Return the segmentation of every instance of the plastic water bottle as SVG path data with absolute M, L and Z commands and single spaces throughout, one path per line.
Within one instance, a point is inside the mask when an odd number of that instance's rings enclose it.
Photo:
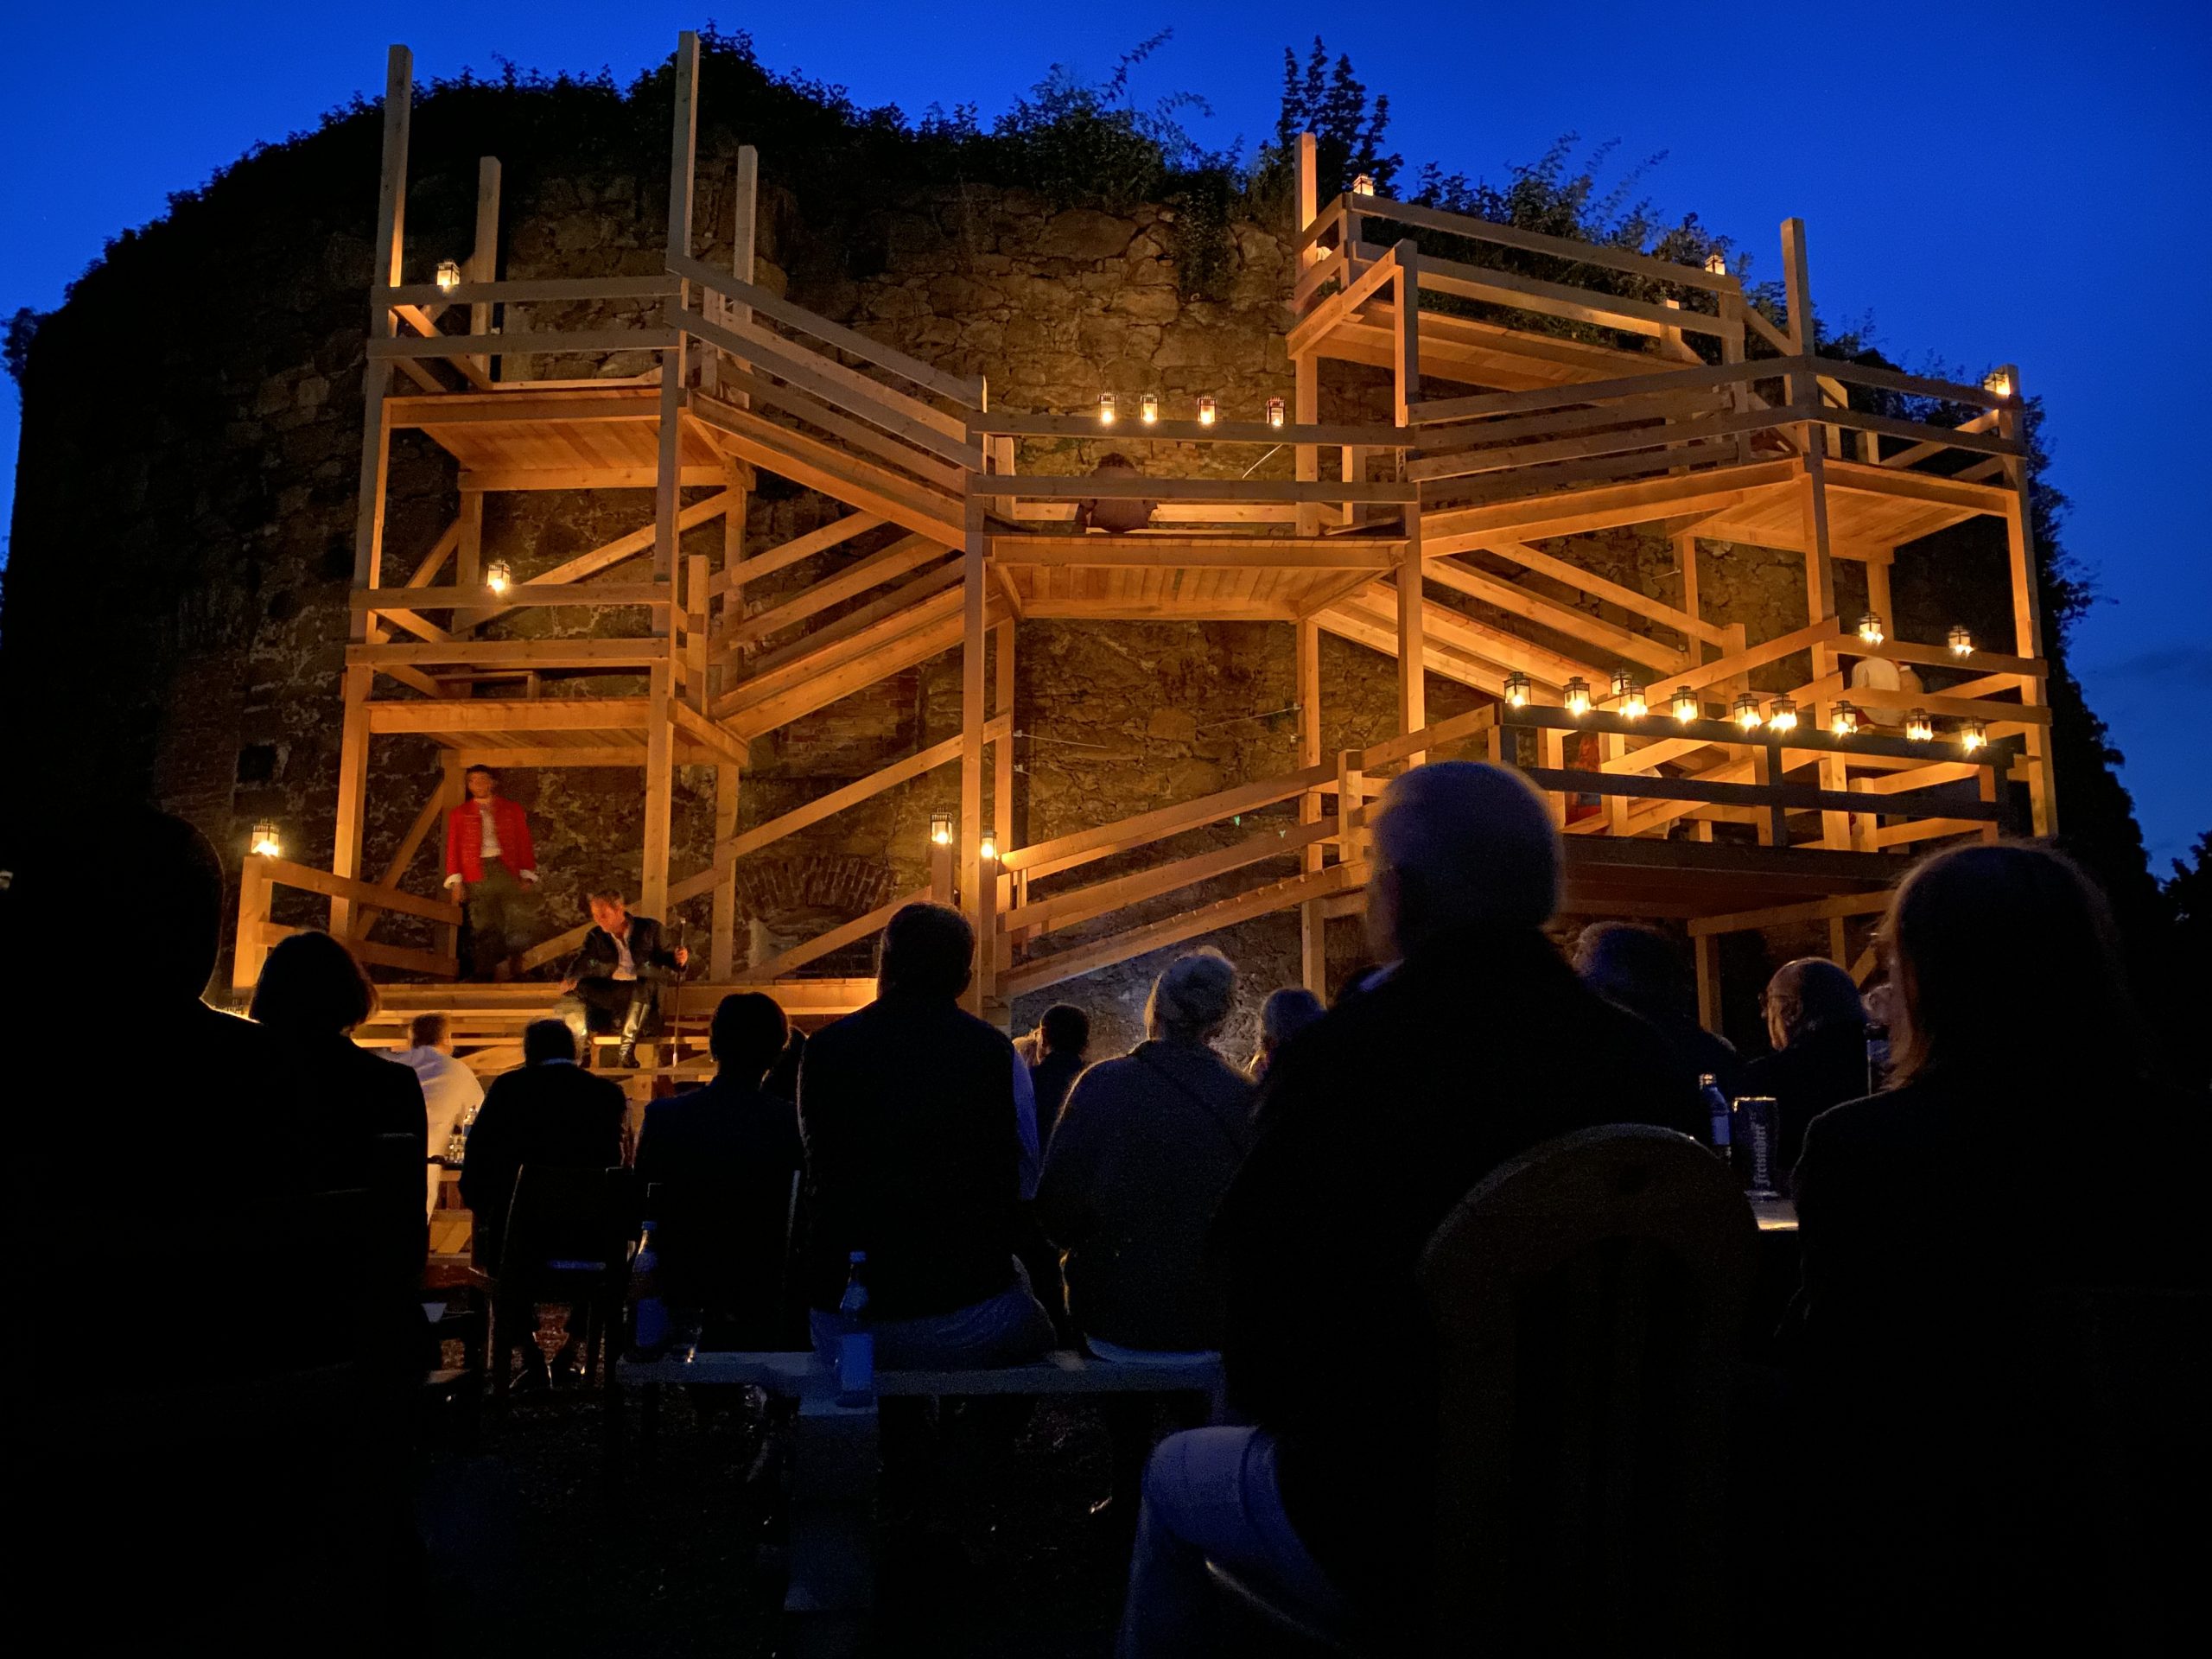
M 649 1357 L 658 1355 L 668 1344 L 671 1326 L 668 1310 L 659 1293 L 658 1282 L 658 1255 L 653 1238 L 657 1223 L 648 1220 L 644 1224 L 644 1237 L 633 1263 L 633 1346 L 639 1354 Z
M 1700 1074 L 1700 1090 L 1709 1114 L 1711 1145 L 1724 1160 L 1731 1156 L 1731 1110 L 1728 1100 L 1717 1085 L 1717 1077 L 1713 1074 Z
M 850 1406 L 864 1404 L 873 1395 L 874 1360 L 873 1335 L 865 1324 L 868 1300 L 864 1274 L 866 1252 L 854 1250 L 849 1256 L 849 1281 L 839 1304 L 839 1313 L 847 1323 L 838 1339 L 836 1362 L 837 1403 Z

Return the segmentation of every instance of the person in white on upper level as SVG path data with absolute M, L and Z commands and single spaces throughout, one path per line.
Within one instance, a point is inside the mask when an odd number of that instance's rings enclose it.
M 428 1114 L 427 1149 L 430 1158 L 442 1157 L 454 1134 L 462 1128 L 481 1103 L 485 1093 L 474 1071 L 454 1058 L 448 1017 L 442 1014 L 430 1013 L 416 1015 L 410 1024 L 410 1047 L 388 1057 L 414 1070 L 422 1089 Z M 435 1210 L 442 1172 L 438 1165 L 427 1164 L 426 1211 Z

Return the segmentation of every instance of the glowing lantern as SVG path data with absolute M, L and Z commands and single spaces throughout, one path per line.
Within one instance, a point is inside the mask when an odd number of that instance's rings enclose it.
M 1373 197 L 1376 194 L 1376 183 L 1372 175 L 1362 173 L 1355 176 L 1351 186 L 1352 194 L 1366 197 Z
M 953 839 L 953 817 L 946 811 L 932 814 L 930 829 L 930 840 L 932 845 L 940 847 L 950 846 Z
M 1885 633 L 1883 620 L 1879 615 L 1870 611 L 1860 617 L 1857 626 L 1858 635 L 1866 645 L 1878 647 L 1884 643 Z
M 485 568 L 485 583 L 493 594 L 505 594 L 512 584 L 511 569 L 506 562 L 495 560 Z
M 1287 414 L 1285 400 L 1280 397 L 1271 397 L 1267 400 L 1266 409 L 1267 423 L 1272 428 L 1281 428 L 1285 425 Z
M 1948 647 L 1954 655 L 1963 657 L 1971 654 L 1974 647 L 1970 630 L 1963 624 L 1952 626 L 1948 632 Z
M 1670 702 L 1671 713 L 1677 721 L 1686 724 L 1700 718 L 1703 711 L 1700 702 L 1695 691 L 1691 687 L 1682 686 L 1674 693 Z
M 1612 677 L 1611 690 L 1618 712 L 1629 719 L 1640 719 L 1649 711 L 1643 689 L 1630 671 L 1624 669 L 1616 671 Z
M 2001 370 L 1993 371 L 1985 377 L 1983 386 L 1985 390 L 1999 398 L 2009 398 L 2012 393 L 2012 386 L 2009 375 Z
M 1831 717 L 1831 730 L 1835 737 L 1847 738 L 1855 735 L 1859 729 L 1860 719 L 1859 712 L 1850 702 L 1840 701 L 1834 706 Z
M 1115 423 L 1116 417 L 1116 395 L 1109 391 L 1100 394 L 1098 403 L 1098 416 L 1101 426 L 1109 426 Z
M 985 831 L 978 844 L 978 855 L 984 863 L 995 863 L 999 856 L 995 837 L 990 832 Z
M 1147 392 L 1141 395 L 1140 407 L 1141 422 L 1146 424 L 1156 423 L 1159 412 L 1159 399 L 1155 394 Z
M 1758 699 L 1753 693 L 1746 692 L 1737 696 L 1732 706 L 1732 717 L 1740 728 L 1747 732 L 1756 729 L 1762 722 L 1762 715 Z
M 1578 718 L 1587 713 L 1591 706 L 1591 689 L 1587 681 L 1579 676 L 1568 678 L 1564 688 L 1564 706 L 1569 714 Z
M 1704 269 L 1709 275 L 1724 276 L 1727 274 L 1726 262 L 1722 252 L 1717 249 L 1708 254 L 1704 263 Z
M 1775 698 L 1770 707 L 1767 721 L 1770 730 L 1779 734 L 1796 730 L 1799 721 L 1798 710 L 1794 700 L 1787 696 Z
M 250 851 L 254 855 L 272 859 L 281 856 L 282 846 L 280 827 L 275 821 L 264 820 L 256 823 L 251 832 Z
M 1960 729 L 1960 742 L 1965 752 L 1971 753 L 1985 747 L 1987 741 L 1986 725 L 1980 719 L 1968 719 L 1961 722 Z
M 1216 423 L 1217 410 L 1215 398 L 1210 395 L 1200 395 L 1197 400 L 1197 419 L 1201 425 L 1211 425 Z
M 441 291 L 449 293 L 461 283 L 462 277 L 461 269 L 456 261 L 448 259 L 440 262 L 436 268 L 435 276 L 435 284 Z
M 1517 709 L 1526 708 L 1531 700 L 1532 683 L 1527 673 L 1516 671 L 1508 674 L 1503 683 L 1503 700 L 1510 708 Z
M 1932 740 L 1934 734 L 1933 720 L 1924 709 L 1914 709 L 1908 713 L 1904 725 L 1906 737 L 1912 741 L 1928 741 Z

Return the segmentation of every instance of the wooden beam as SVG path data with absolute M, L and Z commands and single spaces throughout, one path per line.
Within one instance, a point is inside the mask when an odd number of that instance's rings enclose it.
M 712 591 L 722 594 L 825 550 L 886 523 L 882 518 L 865 512 L 849 512 L 842 517 L 750 558 L 726 563 L 722 575 Z
M 340 880 L 352 880 L 359 875 L 365 823 L 369 757 L 371 670 L 365 666 L 348 666 L 343 672 L 338 787 L 334 843 L 333 876 Z M 331 912 L 331 931 L 343 935 L 354 932 L 352 896 L 334 896 Z
M 378 702 L 366 704 L 369 731 L 379 734 L 517 731 L 521 732 L 643 730 L 648 719 L 648 702 L 645 697 L 575 697 L 513 700 L 475 699 Z M 346 671 L 366 675 L 370 671 L 364 665 Z
M 1304 618 L 1296 624 L 1294 683 L 1299 710 L 1299 766 L 1309 772 L 1321 766 L 1322 737 L 1319 624 Z M 1321 899 L 1309 899 L 1300 905 L 1300 982 L 1317 997 L 1326 998 L 1325 915 Z M 1317 830 L 1323 823 L 1319 790 L 1306 790 L 1298 797 L 1298 816 L 1301 831 Z M 1324 867 L 1324 847 L 1317 838 L 1300 852 L 1300 873 L 1313 875 Z M 1313 137 L 1306 135 L 1302 142 L 1310 147 Z
M 930 889 L 925 887 L 906 892 L 874 909 L 774 956 L 761 963 L 753 963 L 729 976 L 739 984 L 763 983 L 848 946 L 860 943 L 880 932 L 899 909 L 930 898 Z
M 970 1012 L 980 1014 L 991 990 L 989 968 L 994 956 L 982 889 L 987 878 L 995 884 L 999 872 L 987 869 L 980 855 L 983 823 L 983 785 L 987 577 L 983 502 L 972 496 L 965 505 L 966 530 L 962 581 L 960 839 L 958 849 L 961 905 L 974 927 L 976 942 L 976 970 L 963 1001 Z
M 1291 829 L 1264 830 L 1226 846 L 1160 866 L 1033 900 L 1007 912 L 1002 920 L 1008 932 L 1033 935 L 1073 925 L 1156 896 L 1276 857 L 1298 857 L 1302 864 L 1309 853 L 1318 855 L 1323 843 L 1338 835 L 1338 819 L 1324 817 Z
M 1336 775 L 1333 764 L 1323 762 L 1278 777 L 1232 786 L 1215 793 L 1007 852 L 1001 861 L 1007 869 L 1025 872 L 1033 880 L 1096 859 L 1118 854 L 1179 832 L 1288 799 L 1324 785 Z

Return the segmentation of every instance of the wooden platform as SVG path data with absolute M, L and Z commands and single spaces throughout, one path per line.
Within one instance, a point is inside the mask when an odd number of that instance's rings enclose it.
M 461 489 L 499 491 L 626 487 L 652 489 L 658 480 L 659 390 L 654 385 L 617 385 L 604 389 L 534 390 L 527 381 L 509 381 L 500 390 L 392 397 L 386 404 L 394 429 L 416 428 L 453 455 L 461 467 Z M 728 476 L 723 454 L 702 424 L 686 419 L 682 437 L 681 462 L 684 485 L 719 486 Z

